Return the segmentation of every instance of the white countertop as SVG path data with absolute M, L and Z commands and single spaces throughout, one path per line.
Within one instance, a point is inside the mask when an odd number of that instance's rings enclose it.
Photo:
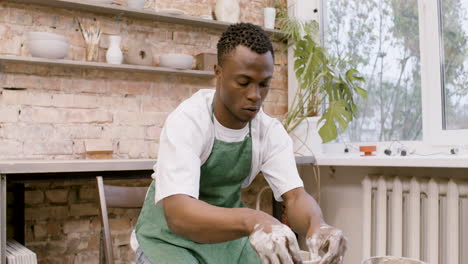
M 10 174 L 33 173 L 57 173 L 80 172 L 114 171 L 127 171 L 152 170 L 156 162 L 156 159 L 107 159 L 105 160 L 6 160 L 0 161 L 0 174 Z M 311 164 L 315 163 L 315 159 L 312 155 L 305 157 L 296 157 L 296 164 Z
M 383 156 L 385 155 L 375 156 L 363 157 L 356 153 L 349 154 L 329 154 L 317 156 L 317 165 L 322 166 L 356 166 L 379 167 L 427 167 L 450 168 L 468 168 L 468 155 L 436 155 L 424 156 L 420 155 L 400 156 Z
M 76 172 L 107 171 L 121 171 L 144 170 L 152 170 L 156 160 L 152 159 L 130 159 L 126 160 L 120 159 L 113 159 L 111 160 L 8 160 L 0 161 L 0 174 L 38 173 Z

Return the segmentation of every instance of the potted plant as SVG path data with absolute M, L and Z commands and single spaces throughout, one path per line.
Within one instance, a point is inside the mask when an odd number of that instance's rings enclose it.
M 291 134 L 298 133 L 296 130 L 301 126 L 306 128 L 305 136 L 313 137 L 312 133 L 319 127 L 318 134 L 323 142 L 329 142 L 337 138 L 339 131 L 345 131 L 348 125 L 353 119 L 357 111 L 356 99 L 360 97 L 365 98 L 368 92 L 359 86 L 364 80 L 356 69 L 347 67 L 345 59 L 335 59 L 328 55 L 325 50 L 316 40 L 318 36 L 318 25 L 316 21 L 303 22 L 287 17 L 281 27 L 289 42 L 288 46 L 293 46 L 294 70 L 298 83 L 297 91 L 290 107 L 283 121 L 286 131 Z M 315 117 L 317 125 L 306 123 L 311 117 Z

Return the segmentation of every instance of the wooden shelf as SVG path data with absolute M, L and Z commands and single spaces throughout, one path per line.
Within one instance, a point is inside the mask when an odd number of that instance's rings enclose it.
M 131 72 L 143 72 L 152 73 L 173 74 L 203 78 L 214 78 L 214 73 L 210 71 L 188 70 L 180 70 L 168 68 L 123 64 L 117 65 L 105 63 L 79 61 L 60 59 L 47 59 L 43 58 L 8 55 L 0 55 L 0 64 L 11 63 L 16 63 L 34 65 L 39 65 L 58 66 L 78 68 L 86 69 L 107 70 Z
M 77 0 L 10 0 L 14 2 L 33 4 L 51 7 L 62 8 L 97 13 L 119 16 L 124 16 L 134 18 L 153 20 L 162 22 L 186 25 L 216 29 L 225 30 L 231 23 L 205 19 L 184 15 L 170 15 L 144 9 L 135 9 L 114 5 L 95 4 Z M 263 29 L 271 35 L 282 35 L 281 31 L 270 29 Z

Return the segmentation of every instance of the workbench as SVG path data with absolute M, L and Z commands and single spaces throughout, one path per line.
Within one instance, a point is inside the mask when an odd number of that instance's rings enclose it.
M 94 180 L 96 176 L 102 176 L 106 179 L 128 179 L 149 178 L 154 171 L 152 167 L 156 164 L 156 160 L 152 159 L 114 160 L 18 160 L 0 161 L 0 264 L 6 264 L 7 206 L 7 183 L 17 183 L 22 184 L 24 194 L 24 183 L 45 182 L 53 182 Z M 296 157 L 296 162 L 298 165 L 315 164 L 315 157 Z M 15 213 L 24 220 L 24 210 L 22 205 Z M 275 217 L 279 217 L 278 204 L 276 203 L 274 210 Z M 24 203 L 24 197 L 18 197 L 20 203 Z

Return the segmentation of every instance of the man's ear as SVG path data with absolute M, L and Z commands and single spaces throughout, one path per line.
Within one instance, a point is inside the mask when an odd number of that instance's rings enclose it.
M 214 72 L 217 78 L 221 76 L 222 70 L 221 66 L 220 66 L 217 64 L 215 64 L 214 67 Z

